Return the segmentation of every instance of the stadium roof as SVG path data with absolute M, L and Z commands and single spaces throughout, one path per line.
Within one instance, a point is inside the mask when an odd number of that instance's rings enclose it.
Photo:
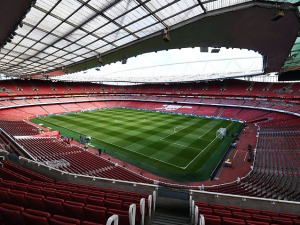
M 12 0 L 0 2 L 0 20 L 2 24 L 0 32 L 0 43 L 5 44 L 0 53 L 0 73 L 14 76 L 41 75 L 39 74 L 59 75 L 81 71 L 97 66 L 100 56 L 103 63 L 107 64 L 147 52 L 186 47 L 227 47 L 252 49 L 268 56 L 266 72 L 280 71 L 283 66 L 285 70 L 293 68 L 295 64 L 284 64 L 287 58 L 291 56 L 290 52 L 293 45 L 292 55 L 298 53 L 298 40 L 299 20 L 297 6 L 300 1 L 281 1 L 223 0 L 68 0 L 53 0 L 23 1 Z M 271 21 L 273 14 L 279 10 L 284 10 L 284 17 L 275 22 Z M 171 42 L 167 43 L 162 40 L 163 30 L 170 30 Z M 14 32 L 21 20 L 23 26 Z M 32 2 L 35 3 L 28 13 Z

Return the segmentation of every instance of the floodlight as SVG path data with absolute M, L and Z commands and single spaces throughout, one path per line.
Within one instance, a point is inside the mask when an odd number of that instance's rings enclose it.
M 169 29 L 164 29 L 163 32 L 163 40 L 166 42 L 170 42 L 170 40 Z
M 282 10 L 278 11 L 276 11 L 272 19 L 270 20 L 272 21 L 276 21 L 280 19 L 284 16 L 284 11 Z

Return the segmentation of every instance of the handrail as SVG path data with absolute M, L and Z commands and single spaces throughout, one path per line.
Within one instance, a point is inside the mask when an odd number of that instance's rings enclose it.
M 194 211 L 195 209 L 194 218 L 194 224 L 192 221 L 192 225 L 198 225 L 199 219 L 199 213 L 198 206 L 195 206 Z
M 139 224 L 144 225 L 145 215 L 145 198 L 141 198 L 143 199 L 140 199 L 140 207 L 141 219 L 141 223 Z
M 129 210 L 129 219 L 130 225 L 135 225 L 136 217 L 136 203 L 135 205 L 134 203 L 130 205 Z
M 111 215 L 113 216 L 109 217 L 106 223 L 106 225 L 111 225 L 113 221 L 113 225 L 118 225 L 119 219 L 118 215 Z

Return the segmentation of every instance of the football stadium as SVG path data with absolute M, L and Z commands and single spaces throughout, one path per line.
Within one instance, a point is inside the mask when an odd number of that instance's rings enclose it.
M 10 0 L 0 1 L 0 225 L 216 225 L 300 225 L 300 99 L 300 46 L 300 0 L 73 0 Z

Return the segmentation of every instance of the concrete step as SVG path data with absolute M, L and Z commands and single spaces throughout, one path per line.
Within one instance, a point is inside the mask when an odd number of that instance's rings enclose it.
M 187 217 L 183 217 L 167 214 L 165 214 L 157 213 L 154 220 L 152 221 L 152 225 L 189 225 L 189 218 Z

